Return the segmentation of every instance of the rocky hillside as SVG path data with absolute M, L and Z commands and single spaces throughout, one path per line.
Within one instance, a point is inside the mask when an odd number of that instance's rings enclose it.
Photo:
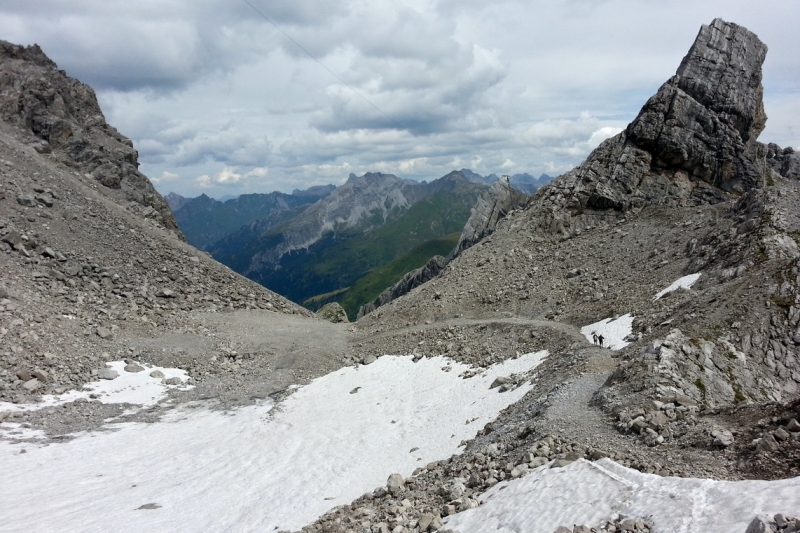
M 69 77 L 36 46 L 22 47 L 0 40 L 0 114 L 5 122 L 18 128 L 26 133 L 26 141 L 37 152 L 68 167 L 74 172 L 95 181 L 101 194 L 112 199 L 133 213 L 151 220 L 180 236 L 176 223 L 165 200 L 155 190 L 147 178 L 138 171 L 138 153 L 133 147 L 132 142 L 106 123 L 91 87 Z
M 498 223 L 507 213 L 524 204 L 526 195 L 511 187 L 508 180 L 496 180 L 487 191 L 482 194 L 472 208 L 469 216 L 454 247 L 449 249 L 446 256 L 438 255 L 431 257 L 427 263 L 413 270 L 408 271 L 402 278 L 379 294 L 375 299 L 359 307 L 357 319 L 406 294 L 418 286 L 437 276 L 447 264 L 462 252 L 494 232 Z
M 767 49 L 744 27 L 717 19 L 702 28 L 676 73 L 647 102 L 624 132 L 604 142 L 582 164 L 526 198 L 497 183 L 471 213 L 467 232 L 450 260 L 407 280 L 406 294 L 383 304 L 351 326 L 299 316 L 305 311 L 212 261 L 181 240 L 165 219 L 140 215 L 143 205 L 121 197 L 127 186 L 111 190 L 89 172 L 76 172 L 65 155 L 40 153 L 41 139 L 16 119 L 0 121 L 0 400 L 24 402 L 107 374 L 106 360 L 124 359 L 123 373 L 142 371 L 138 363 L 174 366 L 188 371 L 195 389 L 171 391 L 167 401 L 129 414 L 124 405 L 101 404 L 97 396 L 33 411 L 0 411 L 1 438 L 14 442 L 14 470 L 23 495 L 50 487 L 46 473 L 66 455 L 49 454 L 79 432 L 107 426 L 109 420 L 149 424 L 127 424 L 138 436 L 158 434 L 164 441 L 208 423 L 210 409 L 251 406 L 227 411 L 210 431 L 235 435 L 245 454 L 231 454 L 227 445 L 215 446 L 209 464 L 218 474 L 273 468 L 262 443 L 276 436 L 293 473 L 266 499 L 233 509 L 238 517 L 312 499 L 319 518 L 301 531 L 326 533 L 355 531 L 417 533 L 473 528 L 455 527 L 494 505 L 498 529 L 537 512 L 529 494 L 503 508 L 509 493 L 521 494 L 516 480 L 550 488 L 554 479 L 578 479 L 562 499 L 576 509 L 607 504 L 608 515 L 581 526 L 580 518 L 558 515 L 573 531 L 665 531 L 657 512 L 670 504 L 677 524 L 708 517 L 708 501 L 720 498 L 714 481 L 800 477 L 800 157 L 793 150 L 757 140 L 765 124 L 760 73 Z M 442 390 L 453 391 L 448 401 L 474 406 L 455 382 L 490 399 L 513 397 L 493 421 L 462 416 L 436 417 L 436 430 L 451 423 L 469 434 L 444 431 L 457 454 L 422 461 L 421 443 L 395 446 L 406 470 L 386 474 L 384 485 L 346 494 L 364 494 L 349 503 L 336 500 L 338 488 L 351 482 L 349 462 L 325 463 L 332 439 L 340 437 L 356 462 L 373 466 L 352 442 L 374 441 L 374 435 L 401 440 L 409 428 L 425 430 L 442 409 L 413 401 Z M 288 225 L 270 236 L 284 251 L 264 254 L 263 264 L 292 265 L 283 258 L 297 257 L 320 242 L 317 235 L 345 235 L 354 228 L 381 236 L 379 224 L 403 210 L 415 193 L 404 181 L 386 176 L 356 178 L 304 212 L 317 213 L 308 232 Z M 130 503 L 121 518 L 168 520 L 200 501 L 228 512 L 231 477 L 212 495 L 176 486 L 170 470 L 161 489 L 132 497 L 129 474 L 142 466 L 134 455 L 120 474 L 118 456 L 129 442 L 116 441 L 103 455 L 113 496 Z M 367 403 L 381 413 L 362 417 L 373 431 L 340 424 L 345 417 L 334 412 L 335 431 L 317 439 L 319 413 L 330 413 L 311 404 L 308 414 L 284 424 L 268 403 L 250 405 L 267 395 L 280 402 L 278 414 L 294 411 L 309 389 L 288 386 L 329 374 L 316 384 L 355 412 Z M 756 519 L 753 504 L 729 522 L 755 525 L 749 531 L 791 531 L 797 507 Z M 619 488 L 615 501 L 580 483 L 576 469 L 597 471 Z M 66 516 L 62 493 L 25 510 L 31 516 Z M 97 516 L 88 493 L 66 508 Z M 96 456 L 71 456 L 84 472 L 97 472 Z M 13 61 L 25 82 L 25 56 L 39 51 L 19 48 Z M 367 198 L 369 210 L 344 208 L 346 196 Z M 761 497 L 778 486 L 761 481 L 746 485 Z M 99 450 L 100 433 L 90 433 L 79 450 Z M 616 475 L 624 466 L 661 477 Z M 780 489 L 782 501 L 796 501 L 796 489 Z M 341 309 L 331 305 L 323 315 L 342 321 Z M 332 486 L 319 486 L 317 474 L 326 468 Z M 282 439 L 303 425 L 302 441 Z M 347 377 L 346 387 L 331 388 L 333 379 Z M 187 441 L 171 440 L 172 449 L 185 450 Z M 371 180 L 388 195 L 370 194 Z M 314 455 L 297 455 L 294 450 L 313 447 Z
M 143 348 L 131 338 L 163 338 L 186 329 L 196 314 L 252 309 L 273 315 L 283 313 L 309 315 L 306 311 L 237 274 L 185 243 L 164 199 L 154 190 L 148 179 L 137 171 L 137 154 L 130 141 L 105 122 L 91 88 L 67 76 L 35 46 L 22 47 L 4 43 L 0 47 L 0 270 L 0 401 L 23 402 L 39 394 L 78 388 L 98 375 L 106 360 L 142 352 Z

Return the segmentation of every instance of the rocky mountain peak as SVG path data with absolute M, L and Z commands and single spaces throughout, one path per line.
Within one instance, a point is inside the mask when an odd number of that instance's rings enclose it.
M 764 129 L 766 121 L 763 105 L 762 68 L 768 47 L 753 33 L 743 27 L 717 18 L 709 25 L 703 25 L 695 42 L 683 60 L 677 71 L 677 84 L 679 88 L 696 100 L 717 113 L 740 133 L 745 141 L 758 136 Z
M 0 40 L 0 59 L 4 60 L 9 59 L 23 60 L 28 62 L 50 67 L 56 67 L 56 64 L 50 60 L 37 44 L 29 46 L 23 46 Z
M 740 26 L 718 19 L 703 27 L 677 71 L 645 104 L 638 115 L 623 132 L 605 141 L 591 153 L 585 162 L 538 192 L 531 203 L 531 210 L 539 213 L 540 228 L 566 238 L 584 229 L 604 224 L 627 212 L 637 212 L 649 205 L 687 206 L 721 202 L 756 188 L 763 180 L 765 148 L 755 140 L 767 121 L 762 102 L 761 68 L 768 49 L 755 34 Z
M 639 115 L 627 129 L 628 140 L 655 156 L 655 164 L 675 166 L 708 183 L 729 192 L 743 192 L 753 187 L 760 175 L 759 170 L 753 167 L 755 140 L 765 127 L 766 117 L 763 106 L 762 67 L 768 49 L 752 32 L 738 25 L 715 19 L 710 25 L 702 27 L 695 42 L 672 78 L 646 103 Z
M 2 120 L 17 127 L 23 142 L 33 145 L 36 151 L 68 166 L 76 171 L 76 179 L 86 179 L 104 186 L 99 190 L 106 196 L 123 205 L 136 214 L 150 219 L 180 236 L 180 231 L 166 201 L 156 191 L 148 179 L 138 171 L 138 154 L 131 141 L 107 123 L 92 88 L 68 76 L 35 45 L 26 47 L 0 41 L 0 116 Z

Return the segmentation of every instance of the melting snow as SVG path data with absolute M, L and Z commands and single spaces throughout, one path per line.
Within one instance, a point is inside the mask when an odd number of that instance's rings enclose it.
M 655 295 L 654 300 L 658 300 L 659 299 L 666 294 L 679 289 L 688 289 L 698 280 L 702 273 L 695 273 L 680 278 L 664 289 Z
M 744 531 L 755 516 L 761 514 L 791 513 L 800 507 L 800 477 L 774 481 L 749 480 L 734 482 L 659 476 L 642 473 L 620 466 L 607 458 L 594 463 L 580 460 L 558 469 L 540 468 L 526 477 L 498 484 L 483 494 L 480 507 L 445 518 L 446 527 L 466 533 L 481 533 L 489 531 L 500 533 L 551 533 L 561 525 L 571 528 L 575 524 L 595 527 L 616 512 L 636 518 L 645 517 L 652 519 L 657 530 L 679 533 Z
M 0 402 L 0 411 L 29 411 L 68 403 L 80 399 L 90 399 L 90 395 L 95 395 L 97 400 L 105 404 L 128 403 L 148 407 L 156 404 L 165 397 L 169 388 L 177 388 L 181 390 L 186 390 L 193 387 L 185 385 L 167 385 L 162 383 L 162 378 L 155 378 L 150 376 L 151 371 L 160 370 L 164 375 L 164 379 L 177 377 L 184 381 L 188 379 L 187 371 L 179 369 L 150 366 L 144 366 L 144 371 L 134 373 L 124 371 L 125 361 L 115 361 L 109 363 L 110 368 L 118 372 L 119 376 L 112 380 L 100 380 L 86 384 L 82 390 L 72 390 L 60 395 L 49 395 L 43 396 L 40 402 L 33 404 L 16 404 L 5 402 Z
M 266 531 L 301 528 L 334 506 L 346 503 L 384 483 L 393 471 L 409 476 L 415 468 L 458 452 L 461 440 L 468 439 L 507 406 L 519 400 L 532 387 L 528 384 L 504 393 L 488 387 L 496 377 L 533 369 L 548 355 L 545 351 L 514 358 L 466 380 L 458 376 L 469 367 L 441 357 L 425 358 L 413 364 L 411 357 L 385 356 L 368 366 L 345 368 L 318 379 L 295 392 L 271 414 L 271 403 L 249 406 L 227 413 L 189 404 L 155 424 L 117 423 L 118 431 L 82 435 L 70 442 L 46 446 L 0 443 L 3 471 L 0 484 L 4 507 L 15 510 L 4 517 L 0 530 L 15 531 Z M 149 502 L 162 506 L 156 510 L 136 510 Z
M 623 339 L 632 333 L 632 325 L 634 317 L 630 314 L 626 314 L 615 319 L 610 318 L 582 327 L 580 331 L 586 337 L 589 342 L 593 342 L 593 334 L 602 335 L 604 338 L 603 346 L 615 350 L 620 350 L 629 344 L 631 344 Z

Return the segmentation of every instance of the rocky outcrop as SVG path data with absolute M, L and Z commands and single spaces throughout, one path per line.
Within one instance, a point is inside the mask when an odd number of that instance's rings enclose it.
M 167 203 L 145 176 L 138 171 L 138 154 L 131 141 L 106 122 L 92 88 L 70 77 L 45 55 L 37 45 L 26 47 L 0 41 L 0 115 L 4 121 L 16 126 L 29 135 L 26 139 L 37 151 L 61 162 L 74 169 L 80 178 L 91 179 L 102 185 L 103 193 L 137 214 L 151 219 L 180 236 L 180 231 Z
M 800 155 L 791 146 L 784 149 L 772 142 L 767 145 L 766 162 L 770 169 L 782 176 L 791 179 L 800 179 Z
M 349 322 L 345 311 L 338 302 L 332 302 L 325 305 L 316 312 L 316 316 L 324 320 L 334 323 L 345 323 Z
M 184 242 L 171 217 L 160 215 L 167 205 L 145 177 L 135 170 L 136 154 L 128 141 L 104 122 L 91 88 L 65 76 L 38 48 L 0 44 L 0 280 L 0 402 L 28 402 L 37 394 L 59 394 L 99 378 L 112 379 L 116 372 L 105 369 L 105 362 L 123 354 L 141 353 L 149 342 L 159 347 L 151 353 L 168 356 L 163 347 L 198 326 L 198 317 L 218 317 L 238 311 L 270 317 L 285 314 L 312 315 L 307 311 L 230 270 Z M 222 368 L 228 364 L 201 348 L 203 341 L 192 346 L 192 359 Z M 76 420 L 72 414 L 62 418 Z
M 404 275 L 402 279 L 379 295 L 379 297 L 371 303 L 363 305 L 359 310 L 357 318 L 358 319 L 380 307 L 408 293 L 415 288 L 436 277 L 444 269 L 448 262 L 448 259 L 437 255 L 432 258 L 423 266 Z
M 498 180 L 479 199 L 472 211 L 470 216 L 463 230 L 453 256 L 459 254 L 493 232 L 499 220 L 503 218 L 508 212 L 524 204 L 527 198 L 525 194 L 513 189 L 507 180 Z
M 541 229 L 565 238 L 631 211 L 636 212 L 649 205 L 686 206 L 720 202 L 732 196 L 737 196 L 757 186 L 764 177 L 764 146 L 755 141 L 767 122 L 762 100 L 761 69 L 768 48 L 752 32 L 738 25 L 715 19 L 710 25 L 702 27 L 694 44 L 674 75 L 649 99 L 633 122 L 620 134 L 603 142 L 584 163 L 535 194 L 532 206 L 540 211 Z

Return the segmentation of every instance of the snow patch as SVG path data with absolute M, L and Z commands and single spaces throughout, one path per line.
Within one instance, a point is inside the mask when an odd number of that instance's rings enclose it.
M 615 350 L 619 350 L 631 343 L 623 340 L 632 333 L 632 326 L 634 317 L 629 313 L 619 317 L 616 319 L 608 318 L 592 324 L 582 327 L 580 331 L 586 337 L 589 342 L 593 342 L 593 334 L 602 335 L 604 338 L 603 346 Z
M 187 390 L 193 387 L 189 385 L 167 385 L 162 382 L 162 378 L 155 378 L 148 375 L 157 369 L 164 374 L 164 379 L 179 377 L 184 383 L 188 378 L 187 370 L 140 365 L 146 370 L 133 373 L 124 371 L 125 361 L 114 361 L 107 364 L 111 369 L 118 372 L 119 376 L 112 380 L 100 380 L 88 383 L 80 390 L 72 390 L 60 395 L 48 395 L 42 396 L 41 401 L 34 404 L 17 404 L 6 402 L 0 402 L 0 411 L 31 411 L 72 402 L 81 399 L 94 399 L 106 404 L 128 403 L 148 407 L 154 405 L 166 397 L 167 389 L 176 388 L 180 390 Z M 94 394 L 96 398 L 89 397 Z
M 773 481 L 751 480 L 732 482 L 714 480 L 656 476 L 632 470 L 606 459 L 592 463 L 581 459 L 561 468 L 553 469 L 544 466 L 523 478 L 497 484 L 481 496 L 482 506 L 445 518 L 445 526 L 465 533 L 498 532 L 551 533 L 561 525 L 572 528 L 573 523 L 596 527 L 616 512 L 635 518 L 646 517 L 653 521 L 657 530 L 679 533 L 744 531 L 757 514 L 772 515 L 800 508 L 800 477 Z
M 11 531 L 249 531 L 298 530 L 334 506 L 348 503 L 365 492 L 385 484 L 389 474 L 397 472 L 407 476 L 416 468 L 459 452 L 460 441 L 469 439 L 505 407 L 517 401 L 532 388 L 528 383 L 504 393 L 488 387 L 498 375 L 530 371 L 543 361 L 547 351 L 522 355 L 465 380 L 458 375 L 471 368 L 443 357 L 424 358 L 415 363 L 410 356 L 383 356 L 370 365 L 340 369 L 298 389 L 273 411 L 271 402 L 248 406 L 229 412 L 214 411 L 201 404 L 185 404 L 154 424 L 129 423 L 112 425 L 120 430 L 81 435 L 69 442 L 46 446 L 25 444 L 27 454 L 18 453 L 24 445 L 0 442 L 3 469 L 0 492 L 6 495 L 3 504 L 14 511 L 4 518 L 3 527 Z M 154 502 L 162 507 L 145 511 L 135 509 Z
M 653 300 L 658 300 L 666 294 L 674 291 L 680 289 L 688 289 L 698 280 L 702 273 L 695 273 L 680 278 L 674 282 L 666 288 L 656 294 Z

